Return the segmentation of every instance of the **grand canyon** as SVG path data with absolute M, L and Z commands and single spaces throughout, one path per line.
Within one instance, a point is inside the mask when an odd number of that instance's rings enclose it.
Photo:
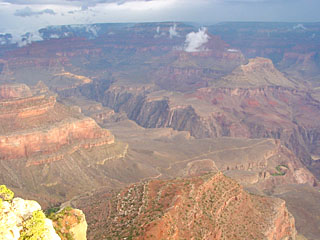
M 42 39 L 21 46 L 11 41 L 11 34 L 0 34 L 0 181 L 21 197 L 38 201 L 44 209 L 60 206 L 71 206 L 82 210 L 88 224 L 87 239 L 279 239 L 320 240 L 320 83 L 320 23 L 254 23 L 236 22 L 220 23 L 199 28 L 196 24 L 177 22 L 153 22 L 50 26 L 39 30 Z M 196 42 L 192 37 L 201 35 L 202 42 Z

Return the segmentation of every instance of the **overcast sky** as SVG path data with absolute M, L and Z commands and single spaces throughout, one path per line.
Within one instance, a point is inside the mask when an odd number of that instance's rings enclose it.
M 188 21 L 204 23 L 206 24 L 224 21 L 292 21 L 298 22 L 309 21 L 320 21 L 320 0 L 0 0 L 0 32 L 19 33 L 24 33 L 28 31 L 34 31 L 42 27 L 50 25 L 73 24 L 82 24 L 102 22 L 129 22 L 162 21 Z

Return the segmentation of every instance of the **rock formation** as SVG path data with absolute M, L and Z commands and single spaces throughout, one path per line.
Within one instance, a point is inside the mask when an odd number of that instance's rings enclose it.
M 56 101 L 56 96 L 46 89 L 41 83 L 32 88 L 23 84 L 7 85 L 1 86 L 0 115 L 0 164 L 6 171 L 1 171 L 1 178 L 4 183 L 12 188 L 18 193 L 27 194 L 23 196 L 35 198 L 43 204 L 64 200 L 67 193 L 72 195 L 83 190 L 74 186 L 81 184 L 86 190 L 97 184 L 94 177 L 87 180 L 88 174 L 94 176 L 93 172 L 82 170 L 89 166 L 93 166 L 108 159 L 113 159 L 123 155 L 126 146 L 114 142 L 114 137 L 108 130 L 100 128 L 94 120 L 84 116 L 80 113 Z M 83 165 L 77 174 L 72 167 Z M 84 153 L 82 157 L 71 157 L 79 154 L 79 150 Z M 79 181 L 67 181 L 72 176 Z M 65 188 L 66 185 L 72 185 L 71 189 Z M 88 185 L 83 183 L 89 181 Z
M 248 194 L 234 181 L 219 173 L 197 177 L 164 181 L 154 180 L 132 185 L 119 192 L 109 193 L 103 192 L 78 202 L 90 219 L 89 226 L 88 239 L 96 239 L 105 237 L 116 238 L 114 237 L 137 239 L 243 239 L 296 239 L 295 220 L 286 208 L 283 200 Z
M 60 240 L 60 238 L 55 231 L 51 220 L 45 217 L 41 210 L 41 206 L 35 201 L 18 198 L 9 199 L 5 200 L 0 197 L 1 202 L 0 207 L 0 238 L 8 240 L 17 240 L 24 236 L 37 238 L 40 237 L 43 239 L 54 240 Z M 39 219 L 35 217 L 39 215 Z
M 74 150 L 79 147 L 88 148 L 101 145 L 114 143 L 114 137 L 106 130 L 101 129 L 91 118 L 76 118 L 61 116 L 59 121 L 55 121 L 53 114 L 59 114 L 55 96 L 46 93 L 39 95 L 31 95 L 31 90 L 25 85 L 15 85 L 11 86 L 5 85 L 1 87 L 2 97 L 0 104 L 2 110 L 0 116 L 1 122 L 8 122 L 2 125 L 2 131 L 4 135 L 0 136 L 0 160 L 6 160 L 24 158 L 29 159 L 38 154 L 45 156 L 56 152 L 60 149 L 67 146 L 72 146 Z M 34 125 L 29 121 L 45 116 L 44 121 L 38 121 L 38 125 Z M 30 160 L 29 164 L 37 164 L 37 162 Z
M 290 81 L 280 72 L 275 68 L 271 60 L 269 59 L 259 57 L 254 59 L 249 59 L 249 61 L 246 65 L 242 65 L 235 69 L 231 74 L 224 77 L 218 82 L 218 86 L 225 87 L 231 87 L 236 88 L 234 87 L 250 88 L 255 87 L 276 86 L 291 87 L 295 87 L 294 82 Z
M 52 213 L 47 218 L 42 211 L 38 202 L 31 200 L 26 200 L 19 198 L 13 198 L 13 193 L 3 185 L 1 185 L 0 196 L 0 238 L 8 240 L 31 239 L 65 240 L 69 239 L 80 240 L 86 240 L 87 225 L 84 214 L 81 210 L 69 208 L 65 208 L 58 213 L 54 214 Z
M 78 209 L 74 209 L 70 207 L 66 207 L 60 210 L 58 211 L 60 212 L 50 214 L 49 218 L 52 219 L 54 227 L 61 238 L 61 240 L 67 240 L 71 239 L 78 240 L 87 240 L 86 234 L 87 232 L 87 223 L 85 217 L 85 216 L 82 211 Z

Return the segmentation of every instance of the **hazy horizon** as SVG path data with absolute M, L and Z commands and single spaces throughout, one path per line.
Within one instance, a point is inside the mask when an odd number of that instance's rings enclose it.
M 126 23 L 149 22 L 183 22 L 196 23 L 206 25 L 224 22 L 293 22 L 297 23 L 308 22 L 320 22 L 320 17 L 317 10 L 320 9 L 320 1 L 314 0 L 220 0 L 200 0 L 196 1 L 188 0 L 94 0 L 90 1 L 86 0 L 32 0 L 28 1 L 20 0 L 0 0 L 0 32 L 5 33 L 10 33 L 14 35 L 35 31 L 46 26 L 53 25 L 87 24 L 100 23 Z

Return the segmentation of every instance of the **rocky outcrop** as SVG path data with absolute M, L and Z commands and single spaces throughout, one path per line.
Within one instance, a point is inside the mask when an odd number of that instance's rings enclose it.
M 274 218 L 270 221 L 272 221 L 272 227 L 267 230 L 266 233 L 267 239 L 292 239 L 292 240 L 296 239 L 296 235 L 297 233 L 295 227 L 295 221 L 292 215 L 287 209 L 285 205 L 285 201 L 278 199 L 278 204 L 275 206 L 274 211 L 275 214 Z
M 61 238 L 61 240 L 67 240 L 71 239 L 78 240 L 87 240 L 86 233 L 87 235 L 87 223 L 85 217 L 85 216 L 82 211 L 78 209 L 74 209 L 70 207 L 66 207 L 56 212 L 58 213 L 53 213 L 49 216 L 53 221 L 53 225 L 57 232 Z
M 135 184 L 119 192 L 111 194 L 106 193 L 90 197 L 85 199 L 86 203 L 82 202 L 85 213 L 89 216 L 89 226 L 88 239 L 96 239 L 105 236 L 138 239 L 152 238 L 157 239 L 237 239 L 295 239 L 296 233 L 294 219 L 286 208 L 283 200 L 258 196 L 246 193 L 236 182 L 226 177 L 220 173 L 197 177 L 164 181 L 154 180 L 143 183 Z
M 57 208 L 52 208 L 47 211 L 48 215 L 48 219 L 42 211 L 38 202 L 30 200 L 26 200 L 19 198 L 14 198 L 14 193 L 4 185 L 0 185 L 0 238 L 8 240 L 29 239 L 68 240 L 66 239 L 82 240 L 86 240 L 87 225 L 84 214 L 81 210 L 75 209 L 69 207 L 65 208 L 57 213 L 53 213 Z
M 76 209 L 74 211 L 74 215 L 79 219 L 77 224 L 73 225 L 70 229 L 70 231 L 74 237 L 75 239 L 80 240 L 85 240 L 88 238 L 86 237 L 87 231 L 87 224 L 84 213 L 80 210 Z
M 2 202 L 2 206 L 0 208 L 0 238 L 8 240 L 16 240 L 20 239 L 20 235 L 22 231 L 24 231 L 23 227 L 27 221 L 33 217 L 33 213 L 38 212 L 36 211 L 41 211 L 41 206 L 35 201 L 28 200 L 24 200 L 20 198 L 15 198 L 11 201 L 6 201 Z M 44 222 L 44 230 L 42 237 L 49 240 L 60 240 L 60 238 L 55 231 L 51 220 L 45 217 Z
M 289 80 L 280 72 L 276 69 L 270 59 L 258 57 L 254 59 L 249 59 L 249 61 L 246 65 L 242 65 L 237 68 L 230 74 L 224 77 L 218 82 L 217 86 L 228 87 L 241 87 L 245 88 L 254 87 L 276 86 L 291 87 L 295 87 L 295 83 Z

